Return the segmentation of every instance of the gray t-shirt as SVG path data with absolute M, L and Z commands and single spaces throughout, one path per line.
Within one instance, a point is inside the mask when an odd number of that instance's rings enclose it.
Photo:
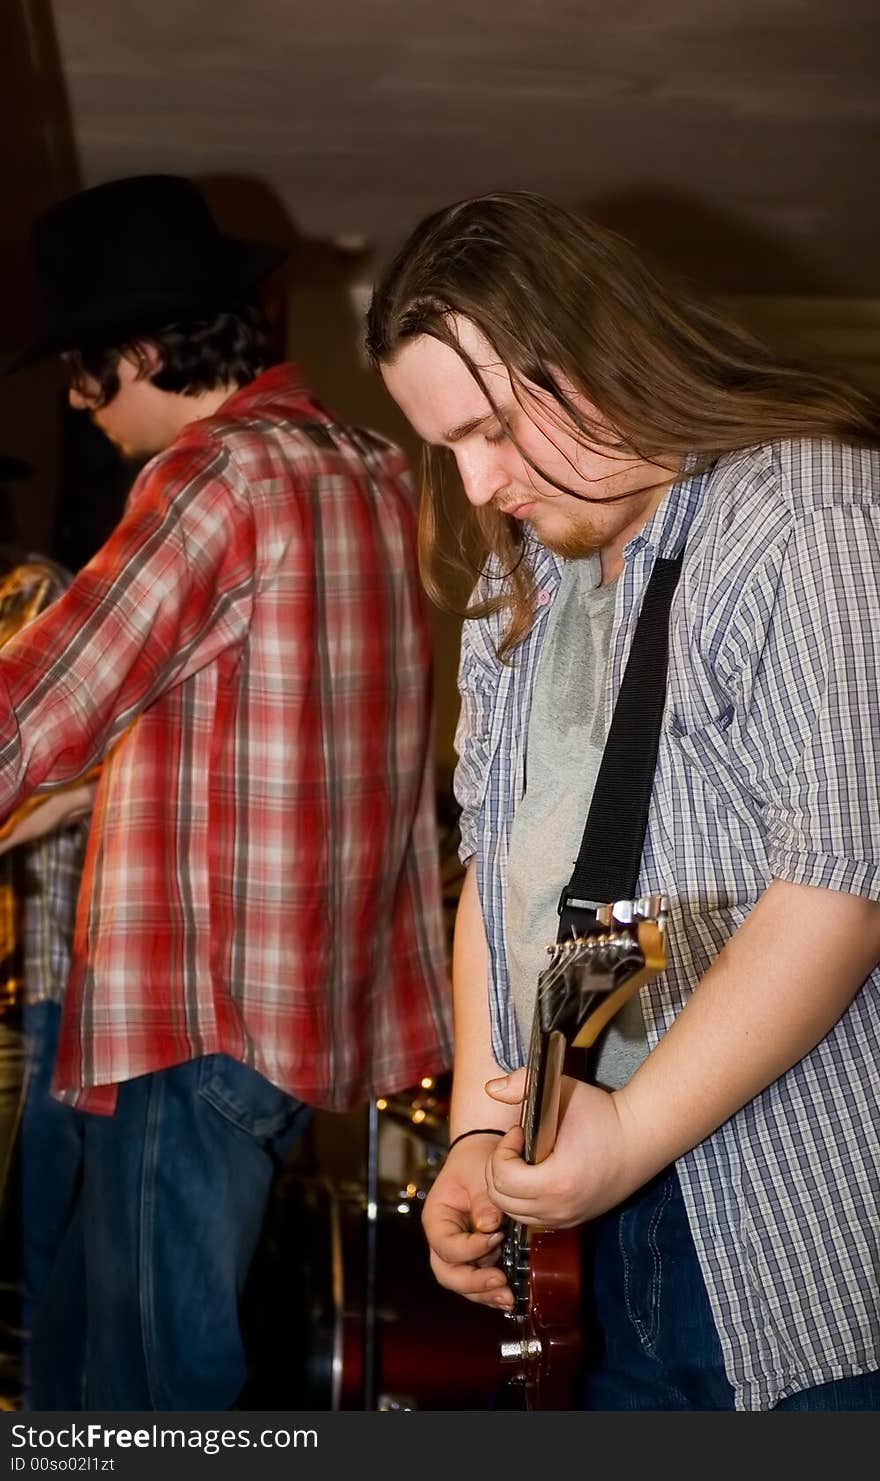
M 537 977 L 547 964 L 546 946 L 557 939 L 559 893 L 570 877 L 578 852 L 604 746 L 602 698 L 614 615 L 616 583 L 602 584 L 599 556 L 566 562 L 553 604 L 538 665 L 527 738 L 526 789 L 512 824 L 507 876 L 507 953 L 511 991 L 523 1043 L 529 1043 Z M 608 1026 L 598 1048 L 594 1069 L 596 1082 L 610 1089 L 624 1085 L 648 1051 L 638 995 L 634 996 Z

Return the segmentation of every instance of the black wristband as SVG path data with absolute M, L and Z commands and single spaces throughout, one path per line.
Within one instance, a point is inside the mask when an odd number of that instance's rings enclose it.
M 495 1128 L 475 1128 L 459 1134 L 448 1144 L 447 1153 L 459 1142 L 468 1137 L 479 1135 L 492 1135 L 503 1136 L 506 1134 L 503 1130 Z

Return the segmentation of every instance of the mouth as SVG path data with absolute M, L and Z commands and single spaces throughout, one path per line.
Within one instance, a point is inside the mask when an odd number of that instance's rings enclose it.
M 534 501 L 524 501 L 516 505 L 506 506 L 501 507 L 499 512 L 510 517 L 521 520 L 529 517 L 529 513 L 534 507 Z

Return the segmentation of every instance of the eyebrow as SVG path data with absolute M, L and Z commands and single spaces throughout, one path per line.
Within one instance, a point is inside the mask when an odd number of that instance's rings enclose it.
M 486 414 L 467 420 L 444 434 L 444 443 L 457 443 L 489 423 L 496 422 L 501 423 L 507 420 L 506 412 L 498 412 L 491 410 Z

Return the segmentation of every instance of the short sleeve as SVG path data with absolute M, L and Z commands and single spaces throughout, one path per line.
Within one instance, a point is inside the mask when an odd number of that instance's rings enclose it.
M 763 737 L 761 782 L 770 864 L 774 877 L 880 900 L 880 579 L 880 508 L 842 503 L 812 511 L 794 524 L 782 566 L 776 601 L 753 697 L 758 731 Z

